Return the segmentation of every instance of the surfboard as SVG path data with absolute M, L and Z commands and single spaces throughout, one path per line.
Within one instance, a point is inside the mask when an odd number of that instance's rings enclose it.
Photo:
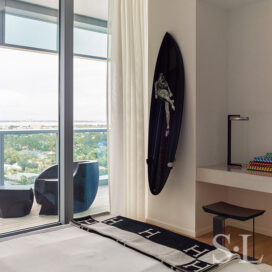
M 183 111 L 184 98 L 185 80 L 183 59 L 178 45 L 174 38 L 168 33 L 166 33 L 162 42 L 159 52 L 156 65 L 153 82 L 149 124 L 148 149 L 148 159 L 147 157 L 149 186 L 152 194 L 157 195 L 162 191 L 173 167 L 174 166 L 176 151 L 178 145 L 181 128 Z

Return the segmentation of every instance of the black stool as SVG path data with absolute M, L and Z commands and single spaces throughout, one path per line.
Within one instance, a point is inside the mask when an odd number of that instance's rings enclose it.
M 213 219 L 213 235 L 215 236 L 219 234 L 224 234 L 225 232 L 225 220 L 229 218 L 241 221 L 246 221 L 250 219 L 253 219 L 253 259 L 255 259 L 255 218 L 264 214 L 266 210 L 259 210 L 251 209 L 233 205 L 223 202 L 219 202 L 210 205 L 204 206 L 203 205 L 203 209 L 205 212 L 217 215 Z M 218 238 L 218 243 L 222 245 L 224 245 L 224 240 L 221 236 L 219 240 Z

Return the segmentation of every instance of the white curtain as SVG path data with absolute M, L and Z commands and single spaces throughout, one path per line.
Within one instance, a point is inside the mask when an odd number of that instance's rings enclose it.
M 112 213 L 119 214 L 141 220 L 145 219 L 146 191 L 146 152 L 147 108 L 148 99 L 147 80 L 147 0 L 109 0 L 109 38 L 110 42 L 109 51 L 109 129 L 109 157 L 111 209 Z

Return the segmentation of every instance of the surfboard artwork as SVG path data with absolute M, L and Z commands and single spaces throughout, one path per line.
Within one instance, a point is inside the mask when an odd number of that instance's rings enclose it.
M 157 195 L 161 192 L 169 176 L 170 172 L 174 165 L 176 151 L 178 144 L 181 127 L 183 110 L 185 81 L 183 59 L 178 45 L 173 37 L 168 33 L 166 33 L 161 45 L 158 56 L 154 76 L 150 112 L 148 147 L 148 159 L 147 157 L 149 186 L 152 194 Z

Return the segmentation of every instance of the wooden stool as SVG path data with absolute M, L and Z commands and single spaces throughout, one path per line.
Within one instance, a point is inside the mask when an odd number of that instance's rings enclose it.
M 215 236 L 219 234 L 225 234 L 225 220 L 229 218 L 241 221 L 246 221 L 250 219 L 253 219 L 253 259 L 255 259 L 255 218 L 264 214 L 266 210 L 259 210 L 251 209 L 233 205 L 223 202 L 217 202 L 219 203 L 210 204 L 212 205 L 203 206 L 203 210 L 208 213 L 214 214 L 216 215 L 213 219 L 213 235 Z M 224 240 L 221 236 L 219 240 L 218 238 L 218 243 L 222 245 L 224 245 Z

